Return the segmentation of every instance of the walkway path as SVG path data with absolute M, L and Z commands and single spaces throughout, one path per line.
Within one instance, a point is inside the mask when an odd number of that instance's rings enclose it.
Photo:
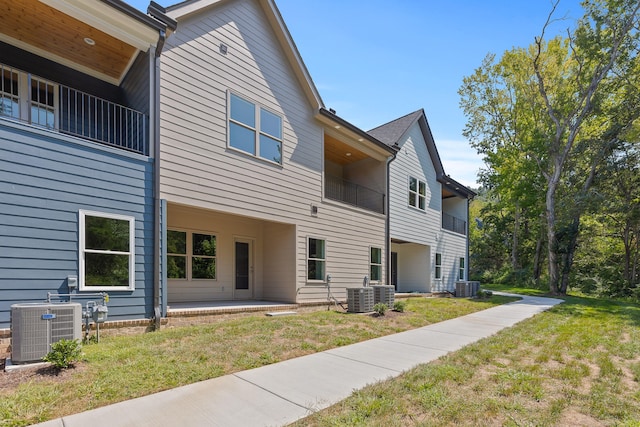
M 418 365 L 430 362 L 450 352 L 489 336 L 561 303 L 558 299 L 522 296 L 522 300 L 416 329 L 322 352 L 177 388 L 39 424 L 40 427 L 90 427 L 237 426 L 282 426 L 304 417 L 315 411 L 328 407 L 346 398 L 355 390 L 376 382 L 392 378 Z

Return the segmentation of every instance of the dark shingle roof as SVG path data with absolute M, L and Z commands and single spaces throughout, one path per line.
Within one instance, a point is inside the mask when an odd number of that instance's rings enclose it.
M 404 116 L 382 125 L 368 131 L 367 133 L 382 142 L 390 146 L 392 146 L 398 142 L 402 136 L 408 129 L 420 116 L 424 114 L 423 110 L 418 110 Z

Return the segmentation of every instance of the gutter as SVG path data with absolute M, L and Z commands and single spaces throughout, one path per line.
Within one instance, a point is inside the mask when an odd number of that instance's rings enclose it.
M 386 169 L 386 207 L 385 230 L 386 252 L 385 284 L 390 285 L 391 256 L 390 224 L 390 170 L 391 162 L 395 160 L 397 155 L 397 150 L 395 150 L 391 157 L 387 158 Z
M 150 19 L 156 20 L 164 24 L 164 28 L 159 30 L 159 37 L 155 52 L 153 70 L 154 86 L 153 90 L 154 130 L 154 181 L 153 185 L 154 201 L 154 285 L 153 293 L 154 307 L 154 324 L 155 330 L 159 330 L 161 325 L 161 320 L 163 316 L 162 292 L 161 268 L 160 270 L 161 244 L 160 240 L 161 226 L 160 221 L 161 209 L 160 186 L 160 58 L 167 36 L 167 30 L 172 32 L 176 30 L 177 26 L 177 22 L 169 17 L 165 14 L 166 10 L 156 3 L 152 1 L 149 6 L 147 12 L 151 15 Z

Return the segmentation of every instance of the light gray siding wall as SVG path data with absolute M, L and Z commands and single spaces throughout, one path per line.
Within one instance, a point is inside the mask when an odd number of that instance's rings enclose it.
M 416 124 L 410 129 L 404 142 L 400 144 L 400 150 L 391 165 L 390 172 L 390 229 L 391 237 L 425 245 L 434 245 L 435 237 L 441 227 L 441 186 L 436 180 L 436 173 L 428 152 L 425 141 L 419 126 Z M 426 210 L 424 211 L 409 206 L 408 199 L 408 191 L 409 175 L 426 182 Z
M 442 253 L 442 284 L 446 289 L 453 290 L 457 279 L 459 257 L 466 257 L 466 236 L 461 235 L 442 229 L 442 219 L 443 202 L 454 210 L 455 215 L 466 221 L 466 200 L 455 202 L 442 200 L 441 185 L 436 179 L 436 172 L 428 152 L 424 137 L 417 123 L 408 131 L 405 141 L 400 143 L 401 148 L 391 165 L 390 176 L 390 228 L 391 238 L 430 246 L 430 281 L 436 289 L 442 287 L 435 280 L 435 253 Z M 410 176 L 426 181 L 427 191 L 426 210 L 422 211 L 409 206 L 408 201 L 408 181 Z M 402 262 L 399 258 L 399 270 Z M 399 272 L 399 278 L 403 273 Z
M 148 158 L 9 122 L 0 121 L 0 329 L 9 327 L 11 305 L 15 303 L 44 301 L 49 293 L 68 293 L 66 278 L 70 275 L 78 276 L 78 213 L 80 209 L 135 216 L 135 260 L 136 264 L 135 291 L 125 292 L 110 292 L 109 320 L 151 317 L 153 310 L 152 300 L 153 284 L 153 244 L 152 161 Z
M 295 76 L 258 2 L 251 0 L 241 0 L 222 4 L 178 22 L 180 30 L 168 39 L 162 56 L 161 103 L 161 127 L 162 149 L 161 193 L 169 202 L 296 226 L 294 283 L 281 284 L 295 290 L 306 285 L 306 240 L 309 235 L 327 239 L 327 271 L 333 273 L 337 287 L 361 286 L 363 277 L 368 274 L 370 245 L 384 248 L 384 217 L 323 200 L 322 193 L 323 152 L 322 129 L 313 117 L 314 111 Z M 283 166 L 271 164 L 228 148 L 226 140 L 227 96 L 228 89 L 283 116 Z M 274 290 L 272 295 L 289 295 L 295 292 Z M 311 204 L 319 207 L 318 216 L 311 216 Z M 219 52 L 220 43 L 228 46 L 226 55 Z M 311 297 L 302 291 L 297 295 L 300 300 Z M 264 297 L 272 297 L 264 286 Z M 284 273 L 288 279 L 290 271 Z

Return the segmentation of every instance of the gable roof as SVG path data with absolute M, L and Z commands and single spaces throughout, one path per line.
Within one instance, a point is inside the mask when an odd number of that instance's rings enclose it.
M 436 179 L 448 190 L 459 196 L 466 198 L 472 198 L 476 195 L 473 191 L 446 175 L 429 126 L 426 117 L 424 110 L 420 109 L 368 131 L 369 134 L 380 141 L 390 146 L 398 148 L 400 144 L 404 139 L 409 129 L 413 127 L 416 122 L 419 125 L 425 141 L 427 149 L 436 172 Z
M 300 54 L 276 5 L 273 0 L 255 0 L 263 9 L 281 47 L 310 104 L 317 110 L 324 108 L 324 104 L 306 66 L 303 61 Z M 179 22 L 184 19 L 190 16 L 196 15 L 218 5 L 229 3 L 234 0 L 186 0 L 166 8 L 166 15 Z

